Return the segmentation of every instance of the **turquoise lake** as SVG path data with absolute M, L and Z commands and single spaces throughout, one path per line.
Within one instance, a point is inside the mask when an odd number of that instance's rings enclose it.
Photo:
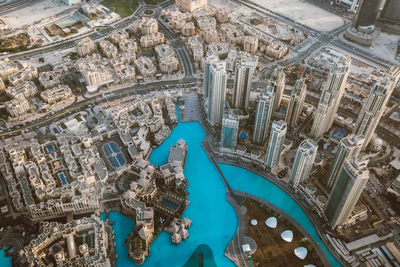
M 150 159 L 151 163 L 157 166 L 165 164 L 168 158 L 169 148 L 182 138 L 187 142 L 188 150 L 185 171 L 185 175 L 189 183 L 188 191 L 190 204 L 185 211 L 183 216 L 193 220 L 192 226 L 189 230 L 189 239 L 176 246 L 171 243 L 169 234 L 162 232 L 151 246 L 150 255 L 142 266 L 183 266 L 198 246 L 205 245 L 211 248 L 214 262 L 219 266 L 235 266 L 224 254 L 225 249 L 237 230 L 237 220 L 234 210 L 225 199 L 225 186 L 214 167 L 200 145 L 206 133 L 198 122 L 190 122 L 188 123 L 179 123 L 168 138 L 152 152 Z M 293 199 L 277 186 L 258 175 L 244 169 L 224 164 L 219 165 L 232 189 L 244 191 L 262 198 L 279 207 L 290 215 L 306 229 L 319 244 L 333 266 L 341 266 L 330 253 L 319 238 L 310 220 Z M 121 247 L 117 243 L 118 266 L 134 266 L 133 261 L 127 257 L 125 244 Z M 123 236 L 119 237 L 119 229 L 115 227 L 117 239 L 123 240 L 130 234 L 126 228 L 121 231 Z M 126 217 L 118 213 L 118 217 L 126 219 Z M 205 258 L 204 262 L 207 267 L 207 259 Z M 132 226 L 134 222 L 129 219 Z
M 212 250 L 213 259 L 204 258 L 204 267 L 208 262 L 212 262 L 219 266 L 235 266 L 232 262 L 224 256 L 225 249 L 237 230 L 237 219 L 234 211 L 230 204 L 225 200 L 225 187 L 217 171 L 209 160 L 201 146 L 205 133 L 199 123 L 195 122 L 179 123 L 164 143 L 153 151 L 150 158 L 151 163 L 158 166 L 166 164 L 170 147 L 183 137 L 188 146 L 188 152 L 185 169 L 185 175 L 189 183 L 188 191 L 190 204 L 185 211 L 183 216 L 187 217 L 194 222 L 189 230 L 189 238 L 177 246 L 171 243 L 169 234 L 162 232 L 151 246 L 150 255 L 142 266 L 172 267 L 184 265 L 198 247 L 208 247 Z M 311 222 L 303 211 L 292 198 L 278 187 L 264 178 L 244 169 L 224 164 L 219 165 L 231 187 L 260 197 L 277 206 L 289 214 L 309 232 L 325 253 L 333 266 L 341 266 L 330 253 L 319 238 Z M 117 263 L 118 267 L 135 266 L 133 262 L 127 255 L 127 248 L 124 243 L 129 234 L 134 228 L 133 220 L 117 212 L 110 212 L 109 216 L 110 220 L 115 222 L 113 228 L 115 232 L 116 252 L 118 256 Z M 4 250 L 0 255 L 0 266 L 11 266 L 11 258 L 4 257 Z M 9 263 L 2 261 L 9 259 Z
M 6 257 L 5 254 L 5 245 L 1 251 L 0 249 L 0 266 L 11 266 L 12 262 L 11 261 L 11 257 Z

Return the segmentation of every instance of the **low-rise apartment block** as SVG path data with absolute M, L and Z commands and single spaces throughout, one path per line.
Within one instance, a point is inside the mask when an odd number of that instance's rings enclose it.
M 108 58 L 112 58 L 116 57 L 118 53 L 118 49 L 109 41 L 107 40 L 103 40 L 99 42 L 99 46 L 103 55 Z
M 89 38 L 91 37 L 86 37 L 76 42 L 76 48 L 77 54 L 81 57 L 83 57 L 90 54 L 95 50 L 95 46 L 94 42 Z
M 140 38 L 140 45 L 145 48 L 150 47 L 152 47 L 161 44 L 165 42 L 165 37 L 163 33 L 159 32 L 157 32 L 157 33 L 149 35 L 145 35 Z
M 43 100 L 49 104 L 54 104 L 56 103 L 72 97 L 74 96 L 71 89 L 66 85 L 59 85 L 59 86 L 48 89 L 42 92 L 41 93 L 40 95 Z
M 9 58 L 3 58 L 5 59 L 0 59 L 0 77 L 4 80 L 5 80 L 10 76 L 18 72 L 18 68 L 17 64 L 13 61 L 10 61 Z
M 11 86 L 16 86 L 24 82 L 32 79 L 38 77 L 38 72 L 36 67 L 30 66 L 29 66 L 12 75 L 8 77 L 8 80 Z
M 16 117 L 15 118 L 24 116 L 29 109 L 30 109 L 30 105 L 28 101 L 25 97 L 21 96 L 6 102 L 5 105 L 7 111 L 12 117 Z
M 54 87 L 60 84 L 61 77 L 60 76 L 58 73 L 51 71 L 47 72 L 42 72 L 44 73 L 40 74 L 39 79 L 40 84 L 46 89 Z

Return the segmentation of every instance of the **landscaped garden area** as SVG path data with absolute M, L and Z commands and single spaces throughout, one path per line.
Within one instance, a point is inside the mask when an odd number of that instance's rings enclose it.
M 253 262 L 257 263 L 257 266 L 280 266 L 284 267 L 295 266 L 304 266 L 310 264 L 317 266 L 323 266 L 323 265 L 319 257 L 309 241 L 294 225 L 281 215 L 269 208 L 251 199 L 247 199 L 243 204 L 247 208 L 246 221 L 246 235 L 254 239 L 257 245 L 257 249 L 252 258 Z M 305 258 L 302 259 L 295 255 L 294 250 L 301 247 L 304 248 L 307 250 Z M 276 222 L 275 229 L 266 225 L 266 220 L 272 217 L 276 217 Z M 282 232 L 289 233 L 285 235 L 281 236 Z M 257 225 L 252 225 L 256 222 L 253 220 L 257 220 Z M 304 249 L 300 251 L 304 254 Z M 285 237 L 287 241 L 282 238 Z
M 100 3 L 111 10 L 118 14 L 122 17 L 126 17 L 130 15 L 135 12 L 139 5 L 138 1 L 136 0 L 104 0 L 100 2 Z

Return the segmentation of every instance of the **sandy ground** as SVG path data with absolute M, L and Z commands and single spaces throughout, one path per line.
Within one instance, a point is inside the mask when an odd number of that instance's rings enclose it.
M 271 11 L 279 14 L 283 16 L 306 26 L 315 30 L 322 31 L 331 31 L 343 25 L 344 25 L 345 21 L 340 17 L 321 8 L 308 3 L 304 0 L 253 0 L 251 1 Z
M 2 18 L 6 23 L 8 25 L 13 28 L 17 28 L 26 25 L 31 25 L 39 21 L 44 18 L 50 17 L 57 14 L 62 12 L 70 7 L 59 0 L 44 0 L 34 4 L 12 12 L 3 16 Z
M 384 59 L 396 65 L 400 65 L 400 61 L 395 59 L 395 56 L 397 48 L 397 44 L 400 40 L 400 36 L 381 32 L 373 43 L 371 47 L 361 45 L 351 42 L 344 38 L 343 34 L 340 35 L 340 39 L 344 41 L 351 46 L 356 47 L 370 53 L 374 55 L 378 58 Z
M 236 9 L 236 8 L 240 7 L 240 5 L 235 3 L 231 1 L 221 0 L 208 0 L 208 4 L 218 8 L 222 8 L 226 7 L 228 10 L 230 12 Z

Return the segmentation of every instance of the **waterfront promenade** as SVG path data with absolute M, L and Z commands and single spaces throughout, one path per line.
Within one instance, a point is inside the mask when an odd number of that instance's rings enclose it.
M 329 262 L 325 254 L 321 249 L 319 245 L 305 229 L 290 216 L 282 210 L 276 206 L 263 199 L 248 193 L 232 189 L 218 165 L 220 163 L 239 167 L 250 171 L 262 177 L 277 186 L 293 199 L 296 203 L 303 211 L 310 220 L 318 236 L 325 244 L 329 251 L 340 264 L 344 266 L 345 264 L 342 258 L 336 252 L 329 242 L 321 232 L 320 228 L 320 224 L 310 210 L 300 200 L 293 190 L 284 182 L 266 170 L 252 168 L 244 163 L 239 161 L 232 161 L 219 157 L 216 149 L 214 138 L 218 138 L 215 134 L 199 111 L 200 103 L 197 102 L 196 112 L 192 112 L 185 106 L 185 113 L 191 114 L 190 121 L 198 121 L 201 125 L 206 134 L 202 142 L 202 147 L 217 170 L 226 187 L 226 200 L 231 204 L 235 211 L 238 218 L 238 228 L 234 237 L 226 248 L 225 255 L 239 266 L 250 266 L 246 255 L 242 253 L 241 246 L 244 242 L 246 227 L 246 217 L 240 204 L 245 197 L 255 200 L 277 211 L 284 216 L 304 234 L 308 238 L 323 262 L 325 266 L 333 266 Z M 193 106 L 194 97 L 186 95 L 185 100 L 189 99 Z

